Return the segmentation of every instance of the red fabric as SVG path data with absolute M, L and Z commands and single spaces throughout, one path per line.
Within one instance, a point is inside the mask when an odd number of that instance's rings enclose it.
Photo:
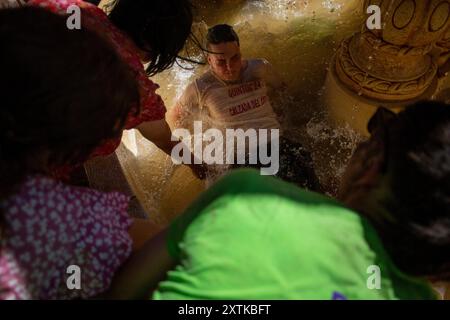
M 164 119 L 166 111 L 165 105 L 161 98 L 155 91 L 160 87 L 151 81 L 148 77 L 137 53 L 138 50 L 132 41 L 109 21 L 107 15 L 99 8 L 89 3 L 79 0 L 31 0 L 28 4 L 30 5 L 43 7 L 55 13 L 63 15 L 68 15 L 67 10 L 71 5 L 75 5 L 81 8 L 81 16 L 82 26 L 94 31 L 109 41 L 118 53 L 134 73 L 138 82 L 140 95 L 140 112 L 137 116 L 130 113 L 126 122 L 125 128 L 128 129 L 134 128 L 144 122 Z M 98 147 L 93 153 L 91 157 L 108 155 L 115 151 L 120 143 L 120 138 L 108 140 Z M 61 176 L 66 176 L 68 172 L 60 172 Z M 63 168 L 57 171 L 64 171 L 69 170 Z

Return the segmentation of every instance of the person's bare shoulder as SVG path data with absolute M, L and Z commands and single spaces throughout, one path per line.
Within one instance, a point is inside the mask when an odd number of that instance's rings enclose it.
M 255 66 L 262 67 L 270 67 L 272 66 L 270 62 L 267 59 L 263 58 L 257 58 L 253 59 L 249 59 L 248 61 Z
M 274 89 L 285 90 L 287 86 L 286 85 L 281 77 L 277 71 L 270 62 L 266 59 L 262 58 L 252 59 L 251 62 L 254 69 L 254 73 L 258 75 L 265 80 L 268 86 Z

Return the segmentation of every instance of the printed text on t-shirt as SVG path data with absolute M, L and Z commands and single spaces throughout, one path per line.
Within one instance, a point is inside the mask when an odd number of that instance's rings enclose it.
M 260 89 L 262 86 L 261 81 L 252 81 L 254 82 L 247 83 L 238 87 L 234 87 L 229 89 L 228 92 L 229 97 L 231 98 Z
M 244 102 L 236 106 L 230 108 L 229 111 L 231 116 L 234 116 L 245 112 L 252 109 L 258 108 L 263 105 L 268 100 L 267 96 L 263 96 L 252 100 Z

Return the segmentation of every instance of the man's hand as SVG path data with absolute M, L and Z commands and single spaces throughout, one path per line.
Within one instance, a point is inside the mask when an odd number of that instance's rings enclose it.
M 184 151 L 189 152 L 190 156 L 189 162 L 187 163 L 182 163 L 190 167 L 195 176 L 202 180 L 206 178 L 207 170 L 207 166 L 202 160 L 200 164 L 196 164 L 196 162 L 200 162 L 195 156 L 193 152 L 189 150 L 189 148 L 185 145 L 186 148 L 184 148 L 180 151 L 183 153 L 179 156 L 183 159 L 184 159 Z M 174 146 L 180 143 L 183 143 L 183 141 L 179 139 L 178 140 L 174 139 L 175 141 L 172 142 Z
M 206 177 L 207 173 L 207 169 L 206 164 L 202 163 L 203 164 L 190 164 L 189 166 L 192 171 L 200 180 L 204 180 Z
M 206 178 L 207 170 L 207 164 L 202 161 L 202 163 L 200 164 L 196 164 L 195 162 L 196 158 L 194 154 L 191 151 L 191 160 L 189 166 L 194 174 L 200 179 L 202 180 Z

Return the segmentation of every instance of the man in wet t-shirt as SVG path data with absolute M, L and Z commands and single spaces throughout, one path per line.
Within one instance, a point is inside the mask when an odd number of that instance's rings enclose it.
M 287 87 L 269 62 L 263 59 L 243 59 L 241 55 L 239 37 L 230 25 L 222 24 L 210 28 L 207 35 L 206 44 L 208 51 L 207 61 L 210 67 L 208 71 L 191 83 L 187 87 L 175 106 L 171 111 L 169 117 L 178 125 L 183 122 L 186 114 L 206 115 L 210 124 L 219 129 L 269 129 L 280 129 L 279 149 L 280 155 L 279 161 L 280 168 L 277 175 L 281 178 L 318 191 L 320 186 L 313 169 L 312 160 L 309 154 L 301 145 L 283 137 L 279 120 L 271 104 L 270 96 L 284 92 Z

